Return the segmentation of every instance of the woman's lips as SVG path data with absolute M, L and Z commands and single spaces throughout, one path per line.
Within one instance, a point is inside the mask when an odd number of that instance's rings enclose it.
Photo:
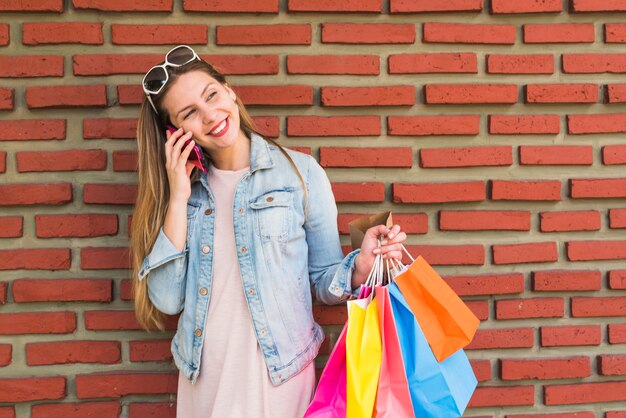
M 220 132 L 215 134 L 210 132 L 209 135 L 216 137 L 220 137 L 224 135 L 228 130 L 229 126 L 229 119 L 228 117 L 222 122 L 225 122 L 225 124 L 221 131 Z M 221 122 L 220 125 L 222 124 Z

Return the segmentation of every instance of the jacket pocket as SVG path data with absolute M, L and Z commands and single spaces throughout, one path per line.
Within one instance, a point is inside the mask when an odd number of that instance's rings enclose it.
M 287 190 L 274 190 L 263 194 L 253 199 L 250 206 L 254 213 L 256 227 L 256 231 L 260 238 L 265 241 L 271 240 L 286 241 L 288 235 L 291 216 L 291 209 L 293 198 L 293 191 Z
M 201 207 L 201 203 L 193 201 L 188 201 L 187 206 L 187 240 L 189 241 L 195 227 L 195 219 Z

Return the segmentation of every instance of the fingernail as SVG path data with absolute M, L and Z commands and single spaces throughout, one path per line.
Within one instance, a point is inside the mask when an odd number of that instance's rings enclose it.
M 388 236 L 391 240 L 394 236 L 394 234 L 393 233 L 389 233 Z
M 380 253 L 380 249 L 378 248 L 376 248 L 372 251 L 376 254 Z

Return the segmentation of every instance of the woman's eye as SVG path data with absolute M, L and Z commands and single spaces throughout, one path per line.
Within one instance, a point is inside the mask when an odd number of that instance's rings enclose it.
M 209 101 L 215 94 L 216 96 L 216 92 L 214 92 L 210 93 L 207 97 L 207 101 Z
M 184 116 L 183 120 L 186 119 L 196 111 L 193 109 L 191 110 Z

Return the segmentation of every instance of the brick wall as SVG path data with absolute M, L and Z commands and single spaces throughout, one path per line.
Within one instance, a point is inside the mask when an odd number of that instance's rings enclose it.
M 348 251 L 347 223 L 356 216 L 391 209 L 408 235 L 409 250 L 432 262 L 483 322 L 468 352 L 480 383 L 466 416 L 618 418 L 626 417 L 626 138 L 626 0 L 105 0 L 0 0 L 0 417 L 173 417 L 177 375 L 168 352 L 174 321 L 166 334 L 141 332 L 133 316 L 128 271 L 128 227 L 136 191 L 134 135 L 142 74 L 174 44 L 187 43 L 226 74 L 266 135 L 288 146 L 312 153 L 328 171 L 338 204 L 340 233 Z M 316 365 L 321 368 L 346 317 L 345 307 L 317 306 L 315 315 L 329 335 Z

